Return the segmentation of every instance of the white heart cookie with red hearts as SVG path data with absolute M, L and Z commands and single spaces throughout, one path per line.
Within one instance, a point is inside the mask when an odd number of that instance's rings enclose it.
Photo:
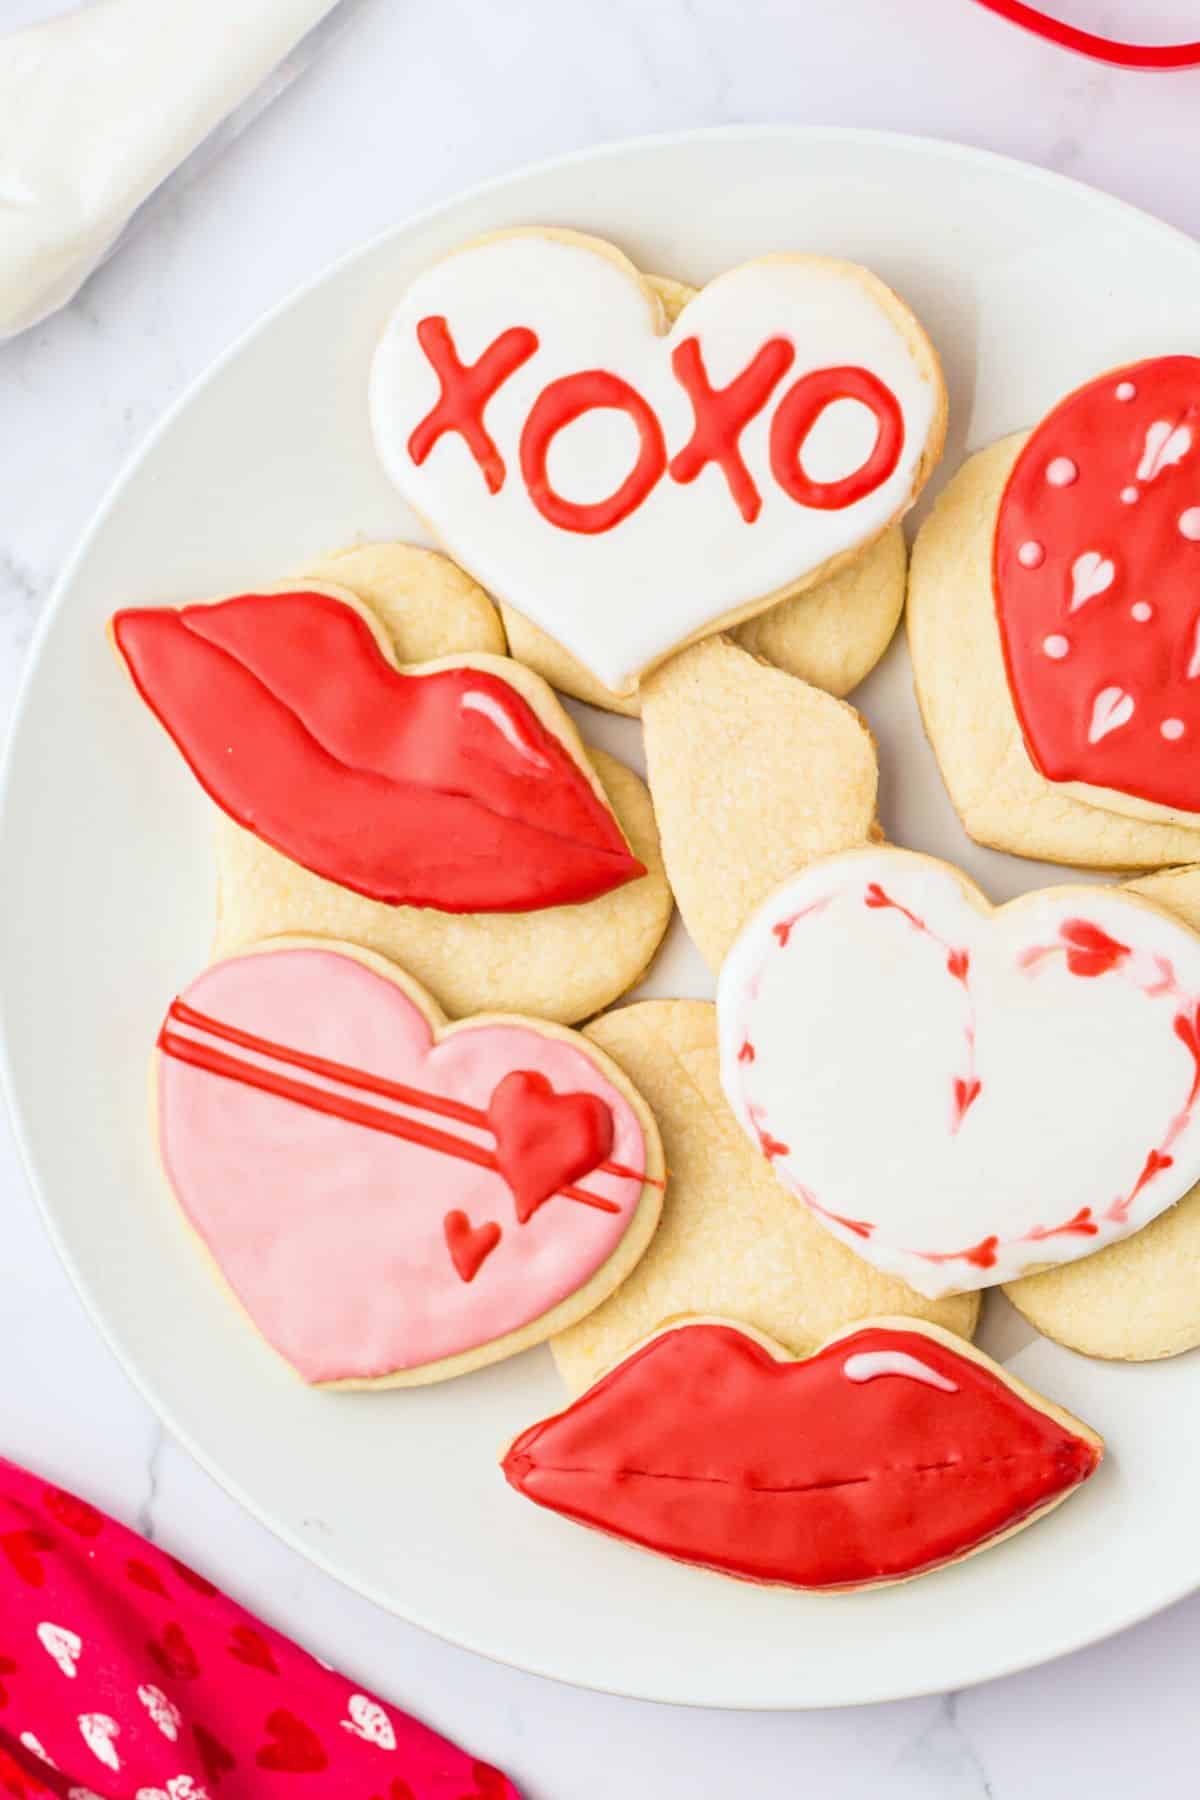
M 310 1384 L 418 1383 L 452 1376 L 539 1342 L 606 1298 L 641 1257 L 657 1224 L 665 1184 L 661 1145 L 650 1109 L 603 1052 L 568 1029 L 513 1015 L 484 1015 L 450 1024 L 420 985 L 380 956 L 334 940 L 277 938 L 208 968 L 169 1007 L 155 1054 L 154 1116 L 163 1165 L 177 1201 L 227 1284 L 265 1339 Z
M 1152 905 L 1117 889 L 1048 888 L 996 909 L 957 869 L 923 856 L 891 848 L 854 851 L 815 863 L 777 890 L 743 930 L 722 968 L 718 993 L 722 1082 L 739 1120 L 798 1200 L 863 1258 L 932 1297 L 1007 1281 L 1038 1267 L 1070 1261 L 1133 1233 L 1200 1180 L 1200 937 Z
M 660 298 L 612 245 L 573 233 L 528 230 L 477 240 L 430 268 L 405 292 L 377 350 L 369 389 L 377 447 L 391 479 L 455 557 L 492 592 L 552 635 L 609 688 L 624 692 L 674 648 L 767 606 L 831 569 L 907 510 L 941 451 L 946 399 L 936 356 L 912 314 L 876 277 L 856 265 L 805 255 L 769 256 L 732 269 L 704 287 L 669 329 Z

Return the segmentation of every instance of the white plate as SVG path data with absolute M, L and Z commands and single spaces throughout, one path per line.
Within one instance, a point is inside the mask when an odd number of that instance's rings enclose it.
M 376 1396 L 318 1395 L 297 1384 L 218 1294 L 162 1191 L 144 1129 L 145 1062 L 166 1002 L 204 963 L 211 902 L 205 802 L 148 714 L 134 703 L 104 641 L 103 622 L 116 605 L 177 601 L 277 577 L 306 557 L 361 537 L 411 534 L 413 523 L 375 464 L 364 393 L 373 339 L 402 284 L 433 257 L 478 231 L 521 222 L 566 223 L 619 240 L 641 266 L 700 282 L 740 259 L 771 249 L 815 249 L 870 263 L 914 305 L 944 357 L 952 397 L 947 473 L 966 450 L 1031 421 L 1073 384 L 1127 357 L 1200 346 L 1200 247 L 1140 214 L 1056 176 L 944 144 L 858 132 L 756 128 L 636 143 L 564 160 L 482 188 L 365 248 L 266 319 L 182 400 L 117 484 L 63 580 L 42 626 L 9 753 L 0 818 L 0 982 L 11 1098 L 29 1167 L 58 1247 L 110 1344 L 178 1436 L 254 1513 L 325 1568 L 390 1609 L 481 1652 L 563 1679 L 637 1696 L 730 1707 L 798 1707 L 874 1701 L 964 1685 L 1064 1653 L 1144 1616 L 1200 1584 L 1200 1358 L 1130 1368 L 1083 1360 L 1038 1339 L 993 1297 L 983 1342 L 1020 1374 L 1105 1432 L 1111 1452 L 1096 1482 L 1045 1523 L 964 1566 L 896 1590 L 832 1598 L 753 1589 L 649 1557 L 536 1510 L 506 1488 L 494 1459 L 510 1434 L 563 1402 L 548 1350 L 435 1389 Z M 881 744 L 884 824 L 893 839 L 961 861 L 998 898 L 1054 879 L 1053 870 L 974 849 L 955 821 L 916 717 L 905 650 L 898 644 L 859 696 Z M 643 991 L 658 995 L 711 993 L 708 974 L 678 930 Z M 587 723 L 605 744 L 635 758 L 637 726 L 596 716 Z

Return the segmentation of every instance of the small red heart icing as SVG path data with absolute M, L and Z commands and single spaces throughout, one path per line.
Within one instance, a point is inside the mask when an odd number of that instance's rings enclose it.
M 257 1750 L 256 1761 L 259 1767 L 279 1772 L 300 1773 L 318 1772 L 326 1768 L 328 1760 L 320 1740 L 312 1729 L 288 1709 L 280 1708 L 271 1712 L 265 1722 L 265 1729 L 271 1741 Z
M 998 623 L 1013 703 L 1032 761 L 1048 779 L 1104 789 L 1177 812 L 1200 813 L 1200 506 L 1200 357 L 1166 356 L 1113 371 L 1071 394 L 1039 424 L 1020 453 L 1001 499 L 995 532 L 993 576 Z
M 472 1281 L 491 1252 L 500 1241 L 502 1233 L 499 1224 L 493 1221 L 486 1221 L 477 1227 L 472 1226 L 465 1212 L 455 1209 L 445 1215 L 444 1233 L 453 1264 L 461 1280 L 468 1283 Z
M 514 1195 L 518 1220 L 523 1223 L 560 1189 L 574 1183 L 606 1160 L 613 1146 L 613 1117 L 611 1109 L 597 1094 L 554 1092 L 545 1076 L 527 1070 L 515 1070 L 500 1081 L 488 1105 L 488 1122 L 495 1136 L 496 1160 Z

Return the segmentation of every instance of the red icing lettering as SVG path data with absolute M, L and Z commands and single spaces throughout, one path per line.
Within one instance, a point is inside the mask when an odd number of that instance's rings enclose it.
M 473 1228 L 466 1213 L 457 1209 L 446 1213 L 444 1221 L 444 1233 L 448 1249 L 456 1271 L 464 1284 L 473 1281 L 481 1266 L 500 1241 L 502 1234 L 500 1225 L 492 1220 Z
M 516 1069 L 501 1079 L 490 1099 L 486 1118 L 494 1137 L 496 1164 L 515 1197 L 517 1220 L 523 1225 L 546 1200 L 605 1162 L 612 1147 L 614 1131 L 611 1108 L 597 1095 L 586 1093 L 555 1094 L 544 1074 Z
M 410 434 L 408 449 L 414 464 L 421 465 L 439 439 L 448 432 L 461 435 L 483 473 L 489 492 L 496 494 L 504 484 L 505 467 L 497 447 L 484 426 L 483 415 L 487 403 L 508 377 L 534 354 L 539 344 L 535 332 L 520 326 L 504 331 L 473 365 L 465 365 L 459 360 L 445 317 L 432 316 L 418 322 L 417 337 L 439 380 L 441 391 L 435 406 Z
M 452 912 L 523 911 L 592 899 L 644 873 L 611 813 L 573 757 L 513 686 L 491 671 L 464 666 L 411 675 L 391 665 L 361 613 L 330 595 L 302 591 L 279 595 L 248 595 L 211 605 L 123 611 L 112 619 L 112 637 L 143 699 L 164 725 L 209 796 L 240 824 L 312 872 L 387 904 L 429 906 Z
M 898 462 L 904 443 L 903 415 L 895 397 L 886 385 L 864 368 L 846 366 L 817 370 L 799 378 L 782 398 L 772 421 L 770 436 L 770 462 L 773 475 L 783 491 L 800 505 L 821 510 L 837 510 L 850 506 L 870 494 L 890 477 Z M 860 468 L 835 481 L 819 482 L 808 477 L 801 462 L 804 444 L 820 416 L 830 404 L 843 399 L 857 400 L 874 412 L 877 428 L 875 443 Z
M 698 1322 L 666 1331 L 635 1352 L 560 1414 L 531 1427 L 516 1439 L 502 1462 L 509 1483 L 528 1498 L 569 1518 L 668 1556 L 753 1581 L 825 1590 L 900 1579 L 932 1569 L 985 1544 L 1062 1498 L 1095 1472 L 1101 1445 L 1012 1390 L 994 1364 L 966 1356 L 921 1330 L 865 1326 L 798 1363 L 779 1357 L 732 1325 Z M 935 1380 L 893 1371 L 858 1380 L 846 1371 L 851 1357 L 914 1358 Z
M 684 339 L 672 353 L 672 369 L 691 400 L 695 421 L 692 438 L 671 460 L 669 472 L 676 482 L 691 483 L 710 461 L 719 466 L 743 518 L 751 524 L 761 512 L 762 498 L 741 456 L 739 441 L 745 426 L 761 412 L 782 375 L 790 368 L 796 354 L 791 343 L 782 337 L 769 340 L 733 381 L 723 388 L 713 389 L 709 383 L 698 338 Z
M 667 464 L 665 441 L 657 416 L 638 391 L 620 377 L 598 369 L 578 372 L 550 383 L 536 400 L 520 436 L 521 470 L 531 499 L 541 515 L 558 528 L 585 534 L 604 533 L 617 525 L 642 503 L 663 474 Z M 586 413 L 597 408 L 625 411 L 637 429 L 640 448 L 635 464 L 621 484 L 606 499 L 588 503 L 569 501 L 552 488 L 547 471 L 549 449 L 557 434 Z
M 1012 468 L 997 514 L 993 551 L 994 597 L 1011 698 L 1031 760 L 1048 779 L 1109 789 L 1174 811 L 1200 812 L 1200 460 L 1200 357 L 1166 356 L 1106 373 L 1062 401 L 1035 429 Z

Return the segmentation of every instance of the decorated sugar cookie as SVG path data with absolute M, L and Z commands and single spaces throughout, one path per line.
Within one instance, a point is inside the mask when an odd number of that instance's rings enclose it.
M 931 1296 L 982 1287 L 1086 1255 L 1137 1231 L 1200 1180 L 1200 937 L 1152 905 L 1120 890 L 1051 887 L 993 910 L 979 890 L 951 866 L 897 849 L 867 849 L 818 862 L 776 891 L 744 930 L 723 966 L 718 989 L 722 1082 L 741 1124 L 800 1203 L 861 1256 Z
M 1200 824 L 1200 479 L 1200 357 L 1168 356 L 1110 371 L 1062 401 L 1033 432 L 1012 468 L 999 506 L 994 543 L 995 600 L 1011 694 L 1031 758 L 1043 775 L 1095 804 L 1147 817 Z
M 904 304 L 865 269 L 811 255 L 768 256 L 727 272 L 705 287 L 669 327 L 661 295 L 614 246 L 573 233 L 532 229 L 498 234 L 469 244 L 425 272 L 403 295 L 377 352 L 369 388 L 373 426 L 382 461 L 399 490 L 457 559 L 496 596 L 549 634 L 611 691 L 632 693 L 640 675 L 683 643 L 753 614 L 835 570 L 908 510 L 941 451 L 946 399 L 935 353 Z
M 266 937 L 305 932 L 352 942 L 389 957 L 421 982 L 452 1017 L 497 1009 L 567 1023 L 592 1016 L 610 1004 L 641 977 L 666 931 L 673 910 L 647 787 L 632 770 L 603 751 L 580 744 L 565 712 L 551 701 L 545 716 L 563 743 L 586 758 L 634 856 L 647 872 L 591 900 L 521 912 L 453 912 L 383 903 L 308 870 L 218 809 L 213 812 L 218 904 L 213 954 L 228 956 Z M 503 637 L 492 602 L 444 556 L 406 544 L 378 543 L 355 548 L 311 565 L 287 591 L 317 585 L 355 598 L 386 631 L 397 661 L 451 659 L 457 665 L 503 648 Z M 505 676 L 539 712 L 549 697 L 537 677 L 506 659 Z
M 578 1318 L 610 1293 L 643 1253 L 657 1223 L 665 1183 L 660 1141 L 650 1110 L 617 1067 L 577 1034 L 531 1019 L 493 1015 L 449 1025 L 426 992 L 392 965 L 350 945 L 281 938 L 206 969 L 168 1008 L 155 1055 L 153 1114 L 163 1165 L 178 1203 L 228 1288 L 268 1343 L 309 1383 L 361 1387 L 432 1382 L 511 1355 Z
M 980 1296 L 974 1293 L 932 1300 L 863 1261 L 801 1208 L 737 1123 L 720 1087 L 716 1009 L 710 1001 L 659 1000 L 618 1007 L 587 1026 L 584 1033 L 620 1066 L 652 1108 L 671 1175 L 656 1236 L 635 1270 L 604 1303 L 551 1341 L 556 1364 L 572 1394 L 588 1386 L 667 1319 L 693 1313 L 720 1314 L 763 1332 L 795 1354 L 809 1354 L 833 1332 L 859 1320 L 888 1313 L 930 1321 L 970 1338 L 980 1315 Z
M 175 741 L 202 786 L 225 813 L 303 867 L 372 900 L 459 912 L 525 911 L 594 899 L 643 874 L 568 722 L 546 686 L 507 659 L 473 655 L 400 670 L 377 621 L 346 592 L 313 588 L 246 594 L 202 605 L 122 610 L 111 620 L 111 638 L 140 694 Z
M 544 1508 L 661 1554 L 753 1582 L 820 1590 L 846 1589 L 904 1581 L 986 1548 L 1049 1512 L 1095 1472 L 1104 1449 L 1093 1430 L 1030 1390 L 981 1353 L 934 1326 L 884 1317 L 840 1333 L 806 1360 L 796 1361 L 769 1339 L 722 1318 L 676 1320 L 636 1349 L 563 1412 L 522 1432 L 502 1459 L 511 1486 Z

